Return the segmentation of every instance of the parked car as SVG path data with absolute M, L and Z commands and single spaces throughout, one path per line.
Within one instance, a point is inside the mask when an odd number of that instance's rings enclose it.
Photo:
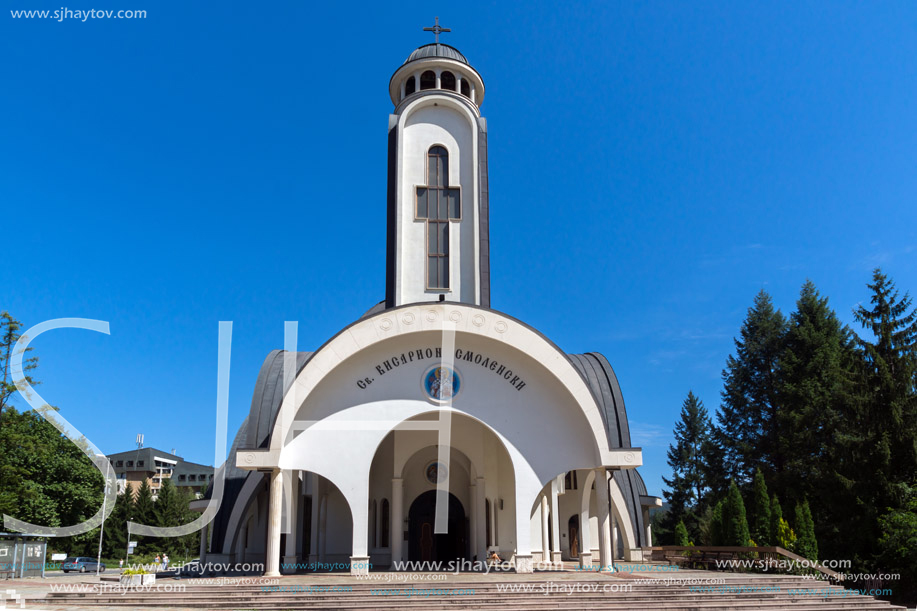
M 104 572 L 107 566 L 103 563 L 99 564 L 95 558 L 83 557 L 67 557 L 62 564 L 62 569 L 65 574 L 71 571 L 77 571 L 83 573 L 91 571 L 94 572 L 98 569 L 100 572 Z

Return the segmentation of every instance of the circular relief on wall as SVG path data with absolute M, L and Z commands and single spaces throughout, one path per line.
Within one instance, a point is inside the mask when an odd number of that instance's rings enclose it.
M 422 388 L 427 397 L 438 402 L 443 402 L 448 401 L 456 396 L 461 392 L 462 386 L 462 376 L 456 369 L 441 365 L 435 365 L 428 368 L 423 374 L 421 381 Z
M 434 310 L 428 310 L 425 316 L 427 321 L 432 322 L 436 320 L 437 316 L 437 312 Z
M 406 325 L 412 325 L 415 320 L 415 316 L 414 314 L 409 312 L 405 314 L 402 318 L 402 322 Z
M 390 330 L 392 328 L 393 324 L 391 320 L 387 318 L 380 320 L 379 327 L 384 331 Z
M 248 464 L 252 464 L 254 461 L 254 455 L 250 453 L 248 453 L 244 455 L 244 461 Z
M 629 463 L 633 463 L 635 460 L 635 455 L 632 453 L 626 453 L 624 457 L 625 462 Z
M 508 326 L 506 322 L 501 320 L 496 323 L 495 322 L 494 329 L 499 333 L 504 333 L 508 328 Z
M 462 319 L 462 313 L 459 311 L 452 311 L 449 316 L 449 320 L 453 321 L 454 322 L 460 322 Z
M 475 326 L 480 327 L 484 325 L 485 323 L 485 318 L 482 314 L 477 314 L 472 317 L 472 322 Z
M 427 464 L 424 471 L 425 478 L 432 484 L 436 485 L 445 480 L 448 474 L 448 470 L 445 464 L 439 462 L 434 460 Z

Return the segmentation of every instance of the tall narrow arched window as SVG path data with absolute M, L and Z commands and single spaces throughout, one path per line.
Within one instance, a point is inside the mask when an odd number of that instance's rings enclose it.
M 383 499 L 381 503 L 380 518 L 380 530 L 379 547 L 384 548 L 390 547 L 389 538 L 391 522 L 390 513 L 390 507 L 388 499 Z
M 375 500 L 371 500 L 370 503 L 370 543 L 371 547 L 377 547 L 377 504 Z
M 427 185 L 417 186 L 416 209 L 416 220 L 426 220 L 426 249 L 427 261 L 426 288 L 434 290 L 446 290 L 450 288 L 449 259 L 449 222 L 461 220 L 461 200 L 459 187 L 449 187 L 449 165 L 448 152 L 443 146 L 435 145 L 429 149 L 427 156 Z
M 460 91 L 461 94 L 467 97 L 470 97 L 470 87 L 468 83 L 467 79 L 463 78 L 461 82 Z
M 434 72 L 429 70 L 422 73 L 420 77 L 420 89 L 422 90 L 431 89 L 435 88 L 436 80 L 436 76 Z
M 441 89 L 445 89 L 453 91 L 457 90 L 456 89 L 456 78 L 453 73 L 447 71 L 441 72 Z
M 416 89 L 416 81 L 414 76 L 410 76 L 405 83 L 405 95 L 409 95 L 415 93 Z

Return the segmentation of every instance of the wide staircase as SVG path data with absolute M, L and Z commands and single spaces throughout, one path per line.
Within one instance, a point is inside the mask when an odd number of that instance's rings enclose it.
M 342 575 L 290 576 L 259 585 L 227 578 L 223 585 L 207 584 L 199 579 L 160 580 L 151 588 L 106 592 L 90 591 L 51 592 L 40 598 L 29 598 L 26 606 L 47 609 L 179 609 L 314 610 L 318 609 L 349 610 L 401 609 L 409 605 L 419 609 L 487 609 L 508 610 L 565 609 L 654 610 L 774 610 L 791 609 L 795 611 L 875 609 L 904 609 L 825 581 L 789 576 L 680 571 L 667 580 L 665 575 L 656 579 L 620 574 L 537 573 L 533 575 L 449 575 L 446 581 L 433 580 L 434 576 L 406 574 L 402 583 L 393 574 L 382 574 L 378 581 L 365 581 Z M 722 584 L 699 584 L 693 579 L 706 580 L 711 578 L 722 579 Z M 84 586 L 100 585 L 85 581 Z

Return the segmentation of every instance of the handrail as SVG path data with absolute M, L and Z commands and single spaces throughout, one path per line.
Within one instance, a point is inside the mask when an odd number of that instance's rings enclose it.
M 750 547 L 740 546 L 655 546 L 647 549 L 651 551 L 674 552 L 701 552 L 702 556 L 708 553 L 721 554 L 753 553 L 758 554 L 773 554 L 782 556 L 806 568 L 811 568 L 820 572 L 829 578 L 839 582 L 844 580 L 844 575 L 822 566 L 819 562 L 809 560 L 781 547 L 773 546 Z

